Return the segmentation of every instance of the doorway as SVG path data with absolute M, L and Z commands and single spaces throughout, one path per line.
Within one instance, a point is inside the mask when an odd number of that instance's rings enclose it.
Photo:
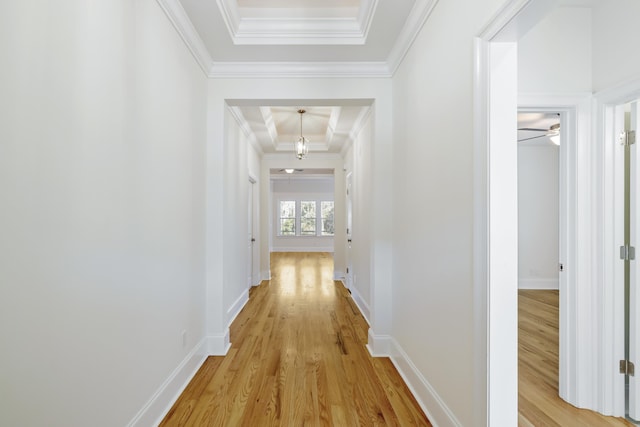
M 248 276 L 247 287 L 249 288 L 258 284 L 258 275 L 259 253 L 257 253 L 259 246 L 257 243 L 256 229 L 257 231 L 257 220 L 258 216 L 257 211 L 258 206 L 256 189 L 255 185 L 257 180 L 249 175 L 249 182 L 247 196 L 248 197 L 247 204 L 248 208 L 247 213 L 248 223 L 247 221 L 248 239 L 248 257 L 247 255 L 248 264 L 247 268 Z

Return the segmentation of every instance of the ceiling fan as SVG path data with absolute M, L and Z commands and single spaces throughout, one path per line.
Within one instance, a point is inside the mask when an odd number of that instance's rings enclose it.
M 545 137 L 549 137 L 555 145 L 559 145 L 560 127 L 560 123 L 556 123 L 552 125 L 547 129 L 537 128 L 519 128 L 518 131 L 539 132 L 543 132 L 543 134 L 538 135 L 526 138 L 518 139 L 518 142 L 521 142 L 535 139 Z

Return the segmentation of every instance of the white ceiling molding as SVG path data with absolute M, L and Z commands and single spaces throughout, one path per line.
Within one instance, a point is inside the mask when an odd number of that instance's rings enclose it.
M 250 126 L 246 120 L 240 108 L 235 106 L 228 106 L 228 110 L 237 123 L 238 123 L 239 127 L 243 133 L 257 152 L 259 156 L 263 156 L 264 152 L 258 141 L 256 136 L 252 130 Z
M 386 62 L 392 76 L 394 74 L 406 55 L 418 34 L 430 16 L 439 0 L 416 0 L 413 7 L 401 32 L 398 36 Z
M 234 45 L 362 45 L 366 43 L 369 28 L 374 15 L 378 0 L 361 0 L 361 8 L 312 8 L 315 16 L 309 16 L 309 9 L 303 11 L 293 8 L 239 8 L 236 0 L 217 0 L 216 2 Z
M 345 157 L 347 152 L 353 144 L 353 143 L 358 137 L 364 126 L 364 125 L 371 115 L 373 110 L 370 106 L 366 106 L 361 109 L 360 113 L 356 119 L 350 133 L 343 146 L 340 153 L 343 158 Z
M 327 145 L 330 146 L 333 140 L 335 133 L 335 131 L 341 111 L 341 107 L 332 107 L 330 115 L 326 133 L 325 140 L 327 141 Z
M 367 78 L 387 78 L 392 77 L 422 27 L 428 18 L 439 0 L 416 0 L 405 26 L 396 41 L 386 61 L 364 62 L 220 62 L 215 62 L 187 14 L 179 0 L 156 0 L 191 52 L 197 62 L 209 78 L 323 78 L 327 77 L 344 78 L 354 77 Z M 368 27 L 375 12 L 378 0 L 362 0 L 360 14 L 366 15 L 357 19 Z M 236 4 L 231 0 L 217 0 L 219 4 L 223 2 Z
M 279 141 L 275 121 L 273 117 L 271 108 L 262 106 L 260 109 L 261 114 L 264 120 L 264 124 L 267 129 L 268 134 L 274 149 L 277 150 Z
M 329 77 L 340 78 L 358 77 L 365 78 L 387 78 L 392 76 L 386 62 L 214 62 L 208 74 L 209 78 L 325 78 Z
M 157 2 L 163 10 L 170 21 L 185 43 L 199 65 L 207 76 L 210 74 L 213 62 L 211 55 L 187 14 L 179 0 L 157 0 Z

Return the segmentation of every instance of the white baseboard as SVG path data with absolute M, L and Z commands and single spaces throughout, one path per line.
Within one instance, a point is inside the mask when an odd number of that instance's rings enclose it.
M 271 276 L 270 271 L 271 270 L 261 271 L 261 281 L 270 280 L 271 280 Z
M 277 247 L 272 248 L 271 252 L 325 252 L 334 253 L 334 246 L 328 247 Z
M 408 356 L 395 340 L 391 337 L 391 360 L 405 382 L 430 421 L 434 426 L 445 427 L 462 427 L 462 425 L 433 388 L 416 367 Z
M 376 335 L 373 330 L 369 327 L 368 336 L 368 341 L 367 348 L 372 357 L 390 357 L 392 348 L 392 340 L 391 336 L 387 335 Z
M 536 289 L 543 290 L 559 290 L 559 280 L 556 278 L 519 278 L 518 283 L 518 289 L 530 289 L 532 290 Z
M 344 272 L 336 270 L 334 270 L 334 280 L 343 282 L 343 285 L 346 281 L 346 276 Z M 345 286 L 346 288 L 346 285 Z
M 242 309 L 245 306 L 249 299 L 248 296 L 248 288 L 242 292 L 242 293 L 227 311 L 227 327 L 230 326 Z
M 163 419 L 199 369 L 207 358 L 206 340 L 204 337 L 192 350 L 164 382 L 144 406 L 129 423 L 127 427 L 138 427 L 157 426 Z
M 358 308 L 365 319 L 370 326 L 371 324 L 369 320 L 370 316 L 370 308 L 368 304 L 364 300 L 359 293 L 355 287 L 350 288 L 352 298 Z
M 229 332 L 228 328 L 224 334 L 213 334 L 206 337 L 207 341 L 207 354 L 213 356 L 222 356 L 226 355 L 231 345 L 229 337 Z

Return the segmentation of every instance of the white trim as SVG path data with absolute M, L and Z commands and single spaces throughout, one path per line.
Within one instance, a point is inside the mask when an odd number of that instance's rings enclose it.
M 268 10 L 264 8 L 239 8 L 237 2 L 229 0 L 217 0 L 217 4 L 232 41 L 236 45 L 363 45 L 366 41 L 371 22 L 375 13 L 378 0 L 361 0 L 361 8 L 323 8 L 330 12 L 327 16 L 302 14 L 295 8 L 284 8 L 279 11 L 279 16 L 267 18 Z M 348 14 L 340 13 L 341 9 L 345 9 Z
M 417 0 L 414 5 L 392 49 L 387 58 L 387 66 L 392 76 L 396 71 L 402 62 L 409 50 L 425 23 L 426 23 L 438 2 L 438 0 Z
M 363 62 L 213 62 L 208 74 L 210 78 L 335 78 L 388 78 L 393 77 L 386 62 Z
M 592 269 L 598 262 L 598 258 L 592 258 L 595 239 L 593 216 L 594 187 L 592 179 L 596 174 L 592 160 L 594 153 L 590 123 L 592 96 L 591 92 L 570 94 L 519 94 L 519 111 L 560 112 L 561 116 L 562 143 L 560 147 L 560 257 L 559 261 L 566 266 L 558 285 L 561 295 L 559 311 L 559 396 L 574 406 L 593 409 L 599 407 L 593 398 L 594 380 L 596 369 L 593 356 L 601 350 L 592 334 L 597 327 L 590 296 L 598 285 L 593 279 Z M 527 284 L 534 288 L 543 284 Z
M 515 128 L 509 124 L 516 122 L 517 98 L 517 40 L 555 5 L 554 0 L 512 0 L 505 3 L 475 39 L 474 84 L 474 246 L 473 257 L 474 319 L 474 361 L 473 414 L 479 425 L 517 425 L 517 295 L 515 291 L 517 280 L 517 205 L 517 190 L 512 187 L 517 181 L 515 142 L 517 138 Z M 500 178 L 501 172 L 510 179 Z
M 166 415 L 181 394 L 200 368 L 208 356 L 205 347 L 206 340 L 204 337 L 189 353 L 163 383 L 147 402 L 127 425 L 129 427 L 158 425 Z
M 237 316 L 249 300 L 248 289 L 245 289 L 242 293 L 231 306 L 227 311 L 227 325 L 231 325 Z
M 252 146 L 256 151 L 259 157 L 264 155 L 263 149 L 251 127 L 244 116 L 240 107 L 227 105 L 228 111 L 229 111 L 243 133 L 247 138 Z M 251 177 L 253 179 L 253 183 L 257 182 L 256 179 Z
M 295 247 L 279 246 L 276 248 L 272 248 L 271 252 L 314 252 L 333 253 L 334 251 L 334 246 L 328 247 Z M 309 238 L 314 238 L 314 236 L 309 236 Z M 305 236 L 295 236 L 298 237 L 307 237 Z
M 559 282 L 558 278 L 520 278 L 518 281 L 518 289 L 531 290 L 559 290 Z
M 215 356 L 225 356 L 231 346 L 230 341 L 229 334 L 229 330 L 227 329 L 224 334 L 216 334 L 210 335 L 206 337 L 207 341 L 207 351 L 208 355 Z
M 341 281 L 344 286 L 348 289 L 345 283 L 345 272 L 338 270 L 334 270 L 334 281 Z
M 369 328 L 368 333 L 368 342 L 366 346 L 369 352 L 372 357 L 390 357 L 391 354 L 392 338 L 390 335 L 376 335 L 372 328 Z
M 438 394 L 433 386 L 429 383 L 395 339 L 391 339 L 391 360 L 411 392 L 431 423 L 435 426 L 458 427 L 462 427 L 462 423 L 456 418 L 454 414 Z
M 365 319 L 369 325 L 371 324 L 370 319 L 370 308 L 368 304 L 362 297 L 359 293 L 356 287 L 352 287 L 348 290 L 350 290 L 352 298 L 354 302 Z
M 203 71 L 208 76 L 211 72 L 213 61 L 211 55 L 187 14 L 179 0 L 156 0 L 158 4 L 172 24 Z
M 261 282 L 263 281 L 267 281 L 271 280 L 271 277 L 270 270 L 265 270 L 267 271 L 262 271 L 260 272 L 260 276 Z
M 600 185 L 595 215 L 600 229 L 595 257 L 604 260 L 603 265 L 595 272 L 600 288 L 591 295 L 592 310 L 598 310 L 600 314 L 597 319 L 594 341 L 600 351 L 596 362 L 601 381 L 589 396 L 597 402 L 599 410 L 606 415 L 624 416 L 625 397 L 624 376 L 618 374 L 616 369 L 618 361 L 624 358 L 624 301 L 623 292 L 624 274 L 618 251 L 623 234 L 621 205 L 623 197 L 621 168 L 616 166 L 622 163 L 622 153 L 615 139 L 615 110 L 617 106 L 640 98 L 640 79 L 635 79 L 595 94 L 594 100 L 595 109 L 594 156 L 599 160 L 596 164 L 597 181 Z

